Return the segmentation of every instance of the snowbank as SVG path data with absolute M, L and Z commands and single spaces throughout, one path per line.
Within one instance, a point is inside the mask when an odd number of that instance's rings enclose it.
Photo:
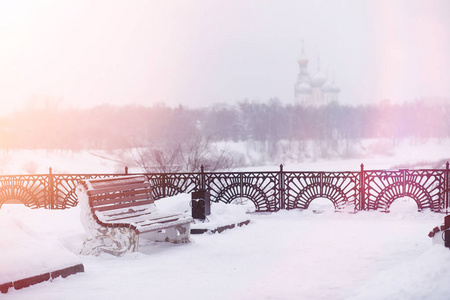
M 53 238 L 48 238 L 43 235 L 38 233 L 24 223 L 25 219 L 35 214 L 41 214 L 42 211 L 28 209 L 22 206 L 12 207 L 8 205 L 0 210 L 0 264 L 1 268 L 0 275 L 0 284 L 6 283 L 71 267 L 82 263 L 81 259 L 76 255 L 65 248 L 61 242 Z M 56 227 L 60 224 L 54 224 Z

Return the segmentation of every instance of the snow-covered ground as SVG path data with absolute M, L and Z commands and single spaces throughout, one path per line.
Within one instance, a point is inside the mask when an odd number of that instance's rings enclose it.
M 31 210 L 21 205 L 5 204 L 0 208 L 0 277 L 13 276 L 20 270 L 39 271 L 30 261 L 19 259 L 23 254 L 31 260 L 40 252 L 56 254 L 50 256 L 55 267 L 82 262 L 85 268 L 85 272 L 43 283 L 19 290 L 11 290 L 6 294 L 0 294 L 0 299 L 184 299 L 222 299 L 226 300 L 255 299 L 449 299 L 450 291 L 450 250 L 439 244 L 434 245 L 427 235 L 430 230 L 443 222 L 444 215 L 419 211 L 410 198 L 396 200 L 391 207 L 391 213 L 361 212 L 354 214 L 334 212 L 328 200 L 316 199 L 308 211 L 282 211 L 275 213 L 249 214 L 251 221 L 249 225 L 216 234 L 192 235 L 192 243 L 176 245 L 141 240 L 139 252 L 117 257 L 105 254 L 98 257 L 82 256 L 78 254 L 84 239 L 84 230 L 80 221 L 80 211 L 78 207 L 66 210 L 54 211 L 41 209 Z M 400 165 L 413 167 L 435 167 L 436 162 L 447 158 L 448 141 L 443 144 L 422 145 L 413 149 L 407 145 L 394 149 L 388 157 L 376 156 L 352 160 L 285 162 L 285 170 L 359 170 L 359 163 L 364 163 L 367 169 L 387 169 Z M 108 153 L 71 153 L 71 159 L 65 153 L 10 153 L 2 173 L 46 173 L 51 165 L 55 172 L 86 173 L 114 172 L 123 168 L 116 160 L 104 158 Z M 186 211 L 191 197 L 186 195 L 157 201 L 157 205 L 161 210 Z M 212 205 L 212 211 L 220 218 L 224 208 Z M 59 255 L 55 249 L 67 249 L 68 255 Z M 263 167 L 268 170 L 278 170 L 277 165 Z M 44 244 L 49 245 L 47 251 L 37 250 Z M 20 251 L 11 252 L 13 243 Z M 227 214 L 243 213 L 237 209 Z
M 8 216 L 20 220 L 21 226 L 27 233 L 34 232 L 33 239 L 64 246 L 81 260 L 85 268 L 85 272 L 43 283 L 19 290 L 12 290 L 0 296 L 4 299 L 228 299 L 447 299 L 450 292 L 448 281 L 450 274 L 450 250 L 439 244 L 433 245 L 427 234 L 433 227 L 442 223 L 443 215 L 426 212 L 419 213 L 407 202 L 399 202 L 393 213 L 363 212 L 352 214 L 334 212 L 318 201 L 317 205 L 324 210 L 319 215 L 311 211 L 283 211 L 267 214 L 250 214 L 250 225 L 216 234 L 193 235 L 191 244 L 171 244 L 157 243 L 141 240 L 140 251 L 119 258 L 106 254 L 96 257 L 78 255 L 85 234 L 79 219 L 79 207 L 61 211 L 31 210 L 19 205 L 7 204 L 0 211 L 0 220 Z M 2 239 L 16 237 L 16 243 L 26 245 L 27 237 L 23 235 L 11 236 L 13 224 L 5 225 L 0 230 Z M 54 256 L 55 264 L 63 264 L 67 258 Z M 16 254 L 8 253 L 2 246 L 1 255 L 6 255 L 13 260 Z M 28 248 L 29 256 L 33 257 L 36 249 Z M 176 207 L 171 202 L 159 206 Z M 17 264 L 27 265 L 25 261 Z

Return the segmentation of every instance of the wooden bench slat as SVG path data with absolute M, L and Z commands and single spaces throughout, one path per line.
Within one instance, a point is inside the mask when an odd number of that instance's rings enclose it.
M 159 218 L 143 220 L 134 222 L 136 225 L 140 227 L 147 226 L 149 225 L 158 223 L 159 224 L 166 223 L 179 220 L 180 218 L 180 216 L 172 215 L 173 216 L 168 216 L 164 218 Z
M 88 190 L 92 192 L 95 191 L 107 191 L 105 192 L 112 191 L 118 191 L 117 187 L 121 186 L 123 187 L 130 186 L 134 187 L 139 188 L 139 186 L 146 187 L 150 186 L 148 182 L 136 182 L 132 181 L 134 182 L 124 182 L 114 183 L 112 182 L 108 184 L 105 183 L 97 186 L 98 185 L 93 186 L 91 185 L 92 188 L 88 189 Z M 113 188 L 115 187 L 116 189 Z
M 118 220 L 129 219 L 134 217 L 143 216 L 147 216 L 152 214 L 152 212 L 147 210 L 139 210 L 137 211 L 129 212 L 125 212 L 117 214 L 107 215 L 105 214 L 102 218 L 105 222 L 120 221 Z
M 142 216 L 136 217 L 131 218 L 133 224 L 138 224 L 146 222 L 161 222 L 171 220 L 178 220 L 181 216 L 178 214 L 164 213 L 160 213 L 156 214 L 154 213 L 146 217 L 148 218 L 143 218 Z
M 116 217 L 125 216 L 131 217 L 135 215 L 149 213 L 157 213 L 156 206 L 155 208 L 154 204 L 149 204 L 151 205 L 139 206 L 131 208 L 122 208 L 103 212 L 99 212 L 100 215 L 100 213 L 105 217 L 112 218 Z
M 152 231 L 165 229 L 193 222 L 187 218 L 181 218 L 175 221 L 164 223 L 159 223 L 145 224 L 136 226 L 137 230 L 142 233 Z
M 131 203 L 136 203 L 142 201 L 150 200 L 152 204 L 153 203 L 155 202 L 151 199 L 148 199 L 148 197 L 144 197 L 141 195 L 137 195 L 139 196 L 132 196 L 117 198 L 100 200 L 92 199 L 92 206 L 95 207 L 99 207 L 107 205 L 112 205 L 130 202 Z
M 133 183 L 124 185 L 116 186 L 109 186 L 87 191 L 88 195 L 89 196 L 93 196 L 101 194 L 110 193 L 128 190 L 134 190 L 147 189 L 151 188 L 149 184 L 143 183 Z
M 116 193 L 111 193 L 95 195 L 94 195 L 89 198 L 96 201 L 104 199 L 118 198 L 132 196 L 139 196 L 139 195 L 143 197 L 150 198 L 151 196 L 151 191 L 153 191 L 149 188 L 146 189 L 121 191 Z
M 104 185 L 119 184 L 133 182 L 146 182 L 147 178 L 143 175 L 130 175 L 126 176 L 116 177 L 98 178 L 92 179 L 88 179 L 85 181 L 89 181 L 92 187 L 94 188 L 98 188 Z
M 158 212 L 158 213 L 153 212 L 153 213 L 149 212 L 151 213 L 141 213 L 141 214 L 128 217 L 106 217 L 106 215 L 104 219 L 106 222 L 117 223 L 122 223 L 124 219 L 125 220 L 134 225 L 139 225 L 137 224 L 149 221 L 147 222 L 161 222 L 165 220 L 177 220 L 181 217 L 180 216 L 179 214 L 167 213 L 162 213 Z
M 104 206 L 98 206 L 94 208 L 94 210 L 102 212 L 104 211 L 113 210 L 120 208 L 124 208 L 138 206 L 144 205 L 153 204 L 153 200 L 145 200 L 143 201 L 131 202 L 119 204 Z

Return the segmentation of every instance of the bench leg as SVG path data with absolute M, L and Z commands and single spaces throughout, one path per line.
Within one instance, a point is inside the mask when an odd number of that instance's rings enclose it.
M 139 235 L 135 231 L 128 228 L 115 228 L 103 227 L 98 229 L 95 235 L 86 239 L 81 250 L 81 254 L 86 255 L 94 255 L 96 256 L 102 253 L 108 253 L 117 256 L 121 256 L 126 253 L 138 251 Z
M 189 243 L 190 241 L 190 224 L 187 224 L 183 225 L 179 225 L 174 228 L 173 227 L 173 232 L 171 234 L 170 239 L 169 241 L 173 243 Z
M 143 238 L 158 242 L 184 243 L 190 243 L 190 224 L 185 224 L 183 225 L 179 225 L 174 227 L 168 228 L 158 231 L 148 232 L 141 234 Z

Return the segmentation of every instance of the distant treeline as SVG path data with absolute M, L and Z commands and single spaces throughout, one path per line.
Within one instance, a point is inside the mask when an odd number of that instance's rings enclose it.
M 249 140 L 273 143 L 282 140 L 298 141 L 309 140 L 331 141 L 336 140 L 354 140 L 370 138 L 388 138 L 393 139 L 416 138 L 424 139 L 449 137 L 450 133 L 450 104 L 445 101 L 419 101 L 396 104 L 385 102 L 375 105 L 345 106 L 334 103 L 323 107 L 305 107 L 293 105 L 283 105 L 275 98 L 264 103 L 244 101 L 234 105 L 216 105 L 209 108 L 195 109 L 182 106 L 174 108 L 163 105 L 147 107 L 134 105 L 124 106 L 103 105 L 88 109 L 59 109 L 57 105 L 48 104 L 39 106 L 29 107 L 0 119 L 0 147 L 5 150 L 17 148 L 38 149 L 65 149 L 70 150 L 93 149 L 114 149 L 135 147 L 151 143 L 159 143 L 182 142 L 195 136 L 207 137 L 213 141 L 238 141 Z

